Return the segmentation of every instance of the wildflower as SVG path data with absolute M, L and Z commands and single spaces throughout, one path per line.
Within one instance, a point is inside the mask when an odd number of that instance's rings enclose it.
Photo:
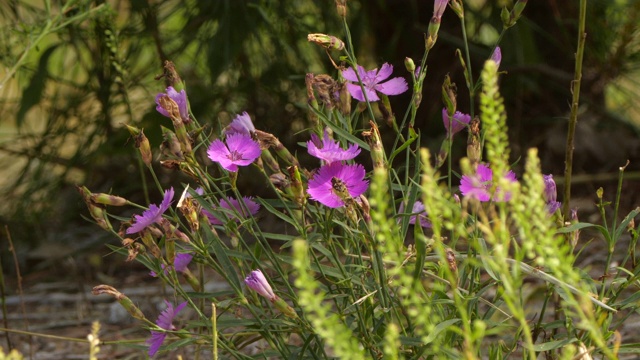
M 254 201 L 253 201 L 251 197 L 242 197 L 243 207 L 238 200 L 228 197 L 225 199 L 220 199 L 220 208 L 226 210 L 227 218 L 231 219 L 239 223 L 241 217 L 246 217 L 250 215 L 254 215 L 260 210 L 260 205 Z M 216 216 L 205 210 L 202 211 L 208 218 L 213 225 L 221 225 L 224 223 L 225 219 Z M 245 206 L 249 213 L 248 215 L 245 211 Z M 235 215 L 237 212 L 239 216 Z
M 496 62 L 498 68 L 499 68 L 501 61 L 502 58 L 501 49 L 498 45 L 493 52 L 490 59 Z
M 463 195 L 475 198 L 481 202 L 485 202 L 490 200 L 499 201 L 505 201 L 510 199 L 510 193 L 501 194 L 500 188 L 496 189 L 496 193 L 492 197 L 490 192 L 493 184 L 493 172 L 489 167 L 483 164 L 478 164 L 476 174 L 472 175 L 464 175 L 461 180 L 460 189 Z M 515 174 L 510 170 L 505 177 L 505 179 L 513 182 L 517 181 Z
M 238 171 L 238 165 L 243 166 L 251 165 L 260 155 L 261 151 L 259 144 L 248 135 L 237 133 L 227 136 L 226 140 L 226 144 L 218 139 L 211 144 L 207 152 L 208 156 L 212 161 L 217 162 L 226 170 L 234 172 Z
M 470 115 L 465 114 L 458 111 L 457 110 L 451 119 L 451 124 L 450 121 L 449 116 L 446 108 L 443 108 L 442 113 L 443 123 L 448 135 L 447 138 L 449 138 L 463 129 L 470 123 L 471 119 Z
M 328 164 L 336 161 L 349 160 L 355 158 L 360 152 L 359 147 L 355 144 L 351 145 L 347 150 L 343 150 L 337 141 L 333 141 L 329 136 L 328 132 L 325 129 L 323 138 L 321 141 L 316 134 L 311 134 L 311 139 L 307 143 L 307 147 L 309 154 L 324 161 Z
M 318 171 L 308 183 L 308 189 L 307 191 L 311 198 L 331 208 L 337 208 L 345 205 L 345 196 L 349 196 L 352 198 L 357 198 L 367 190 L 368 182 L 364 180 L 365 170 L 363 166 L 358 164 L 354 165 L 346 165 L 339 162 L 334 162 L 320 168 Z
M 174 190 L 172 186 L 171 188 L 165 191 L 164 194 L 163 200 L 159 206 L 152 204 L 150 205 L 148 210 L 146 210 L 140 215 L 134 215 L 134 222 L 126 231 L 127 234 L 133 234 L 141 231 L 154 223 L 157 223 L 161 220 L 164 213 L 169 207 L 172 201 L 174 194 Z
M 175 327 L 172 323 L 174 318 L 187 304 L 187 302 L 183 302 L 174 308 L 172 304 L 165 300 L 167 307 L 159 316 L 156 322 L 156 325 L 164 330 L 171 331 L 175 330 Z M 148 353 L 150 357 L 155 355 L 164 341 L 166 337 L 167 333 L 163 331 L 164 332 L 155 331 L 151 331 L 151 337 L 145 343 L 149 345 L 149 349 Z
M 421 227 L 427 228 L 431 228 L 432 226 L 431 222 L 428 219 L 427 213 L 424 205 L 421 201 L 415 201 L 412 207 L 411 215 L 409 220 L 409 224 L 415 225 L 417 221 Z M 399 210 L 398 208 L 398 213 L 404 213 L 405 202 L 403 201 L 400 205 Z
M 555 213 L 560 207 L 561 203 L 557 201 L 557 193 L 556 184 L 553 179 L 553 175 L 549 174 L 550 175 L 543 175 L 545 187 L 544 192 L 547 210 L 551 214 Z
M 254 270 L 245 278 L 245 282 L 248 287 L 255 291 L 262 296 L 273 302 L 278 298 L 274 293 L 270 285 L 267 280 L 263 274 L 260 270 Z
M 434 10 L 433 17 L 439 20 L 440 20 L 449 2 L 449 0 L 435 0 L 434 3 Z
M 236 116 L 232 122 L 224 129 L 224 135 L 227 136 L 239 133 L 247 135 L 251 135 L 255 132 L 255 128 L 250 117 L 246 111 L 241 114 Z
M 185 123 L 190 121 L 188 111 L 188 104 L 186 92 L 183 88 L 179 93 L 171 86 L 166 88 L 166 92 L 157 94 L 155 101 L 157 105 L 156 110 L 161 114 L 166 117 L 171 117 L 170 113 L 161 105 L 160 100 L 162 97 L 167 96 L 177 104 L 181 118 Z
M 188 270 L 187 267 L 193 258 L 193 254 L 181 253 L 176 255 L 173 266 L 176 272 L 184 272 Z M 164 275 L 168 275 L 168 270 L 169 270 L 167 266 L 161 263 L 161 267 L 164 271 Z M 159 276 L 155 271 L 151 271 L 149 276 L 156 277 Z
M 406 80 L 400 77 L 396 77 L 384 82 L 392 73 L 394 67 L 385 62 L 380 70 L 376 69 L 367 72 L 363 67 L 358 65 L 358 72 L 366 93 L 368 101 L 380 101 L 376 91 L 386 95 L 397 95 L 407 91 L 408 87 Z M 353 98 L 362 101 L 366 101 L 360 85 L 358 82 L 358 78 L 353 68 L 342 71 L 343 78 L 354 83 L 346 83 L 346 85 Z

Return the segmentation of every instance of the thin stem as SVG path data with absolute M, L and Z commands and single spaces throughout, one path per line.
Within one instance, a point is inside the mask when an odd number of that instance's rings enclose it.
M 469 48 L 464 19 L 462 16 L 460 19 L 464 45 L 465 47 L 465 54 L 467 66 L 466 65 L 468 76 L 468 84 L 467 84 L 469 91 L 469 99 L 470 115 L 472 119 L 474 116 L 474 93 L 475 93 L 473 85 L 474 83 L 470 56 L 470 52 Z
M 586 29 L 586 10 L 587 0 L 580 0 L 579 28 L 578 31 L 578 43 L 575 64 L 574 79 L 572 82 L 571 90 L 573 95 L 568 128 L 565 158 L 564 185 L 563 214 L 565 219 L 570 219 L 571 180 L 573 161 L 574 139 L 577 122 L 579 100 L 580 94 L 580 87 L 582 75 L 582 66 L 586 36 L 585 27 Z

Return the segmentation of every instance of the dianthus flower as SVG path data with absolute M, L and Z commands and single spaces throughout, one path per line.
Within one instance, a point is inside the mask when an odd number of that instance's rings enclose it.
M 557 195 L 556 184 L 553 178 L 553 175 L 549 174 L 550 175 L 543 175 L 544 182 L 545 186 L 544 193 L 546 204 L 547 209 L 550 214 L 554 213 L 561 207 L 561 203 L 557 201 Z
M 277 297 L 274 293 L 270 285 L 265 277 L 259 268 L 258 270 L 253 270 L 244 280 L 247 286 L 262 296 L 273 302 Z
M 180 311 L 187 305 L 187 301 L 180 304 L 174 309 L 173 305 L 169 302 L 165 300 L 167 307 L 160 315 L 157 320 L 156 325 L 164 330 L 171 331 L 176 330 L 172 323 L 174 318 L 177 314 Z M 167 335 L 167 332 L 151 331 L 151 337 L 145 342 L 149 347 L 148 353 L 150 357 L 154 356 L 157 352 L 163 343 Z
M 141 231 L 154 223 L 157 223 L 161 220 L 164 213 L 169 207 L 174 195 L 174 190 L 172 186 L 171 188 L 165 191 L 162 203 L 158 206 L 154 204 L 149 205 L 149 209 L 144 211 L 141 215 L 134 215 L 134 222 L 126 231 L 127 234 L 133 234 Z
M 420 201 L 415 201 L 412 207 L 411 216 L 409 220 L 409 224 L 416 224 L 416 221 L 422 227 L 427 228 L 431 228 L 432 226 L 431 222 L 428 219 L 428 215 L 425 209 L 424 204 Z M 404 209 L 405 205 L 404 201 L 399 205 L 398 213 L 404 213 Z M 398 219 L 399 221 L 402 219 Z
M 444 126 L 447 131 L 448 138 L 451 137 L 466 127 L 470 123 L 471 119 L 470 115 L 466 114 L 456 111 L 451 120 L 451 129 L 450 127 L 449 116 L 446 108 L 443 108 L 442 113 L 442 117 Z
M 250 215 L 254 215 L 260 210 L 260 205 L 254 201 L 251 197 L 243 197 L 242 200 L 250 214 L 246 214 L 244 206 L 241 205 L 239 201 L 228 196 L 226 199 L 220 199 L 220 207 L 227 214 L 227 218 L 239 222 L 242 217 L 246 217 Z M 203 213 L 207 216 L 210 222 L 215 225 L 220 225 L 224 224 L 225 219 L 217 217 L 217 216 L 203 209 Z M 241 215 L 237 217 L 236 213 Z
M 260 156 L 261 152 L 260 145 L 248 135 L 239 133 L 235 133 L 226 137 L 226 144 L 217 138 L 209 147 L 207 152 L 208 156 L 212 161 L 217 162 L 225 169 L 229 171 L 236 172 L 239 166 L 246 166 L 251 164 Z
M 508 201 L 511 196 L 509 193 L 503 194 L 501 190 L 498 188 L 492 198 L 490 191 L 493 185 L 493 172 L 489 167 L 483 164 L 478 164 L 476 174 L 470 175 L 464 175 L 461 180 L 460 190 L 464 196 L 475 198 L 482 202 L 493 200 L 494 201 Z M 515 173 L 510 170 L 504 178 L 512 182 L 517 182 Z
M 449 0 L 435 0 L 434 3 L 434 11 L 433 16 L 439 20 L 441 19 L 446 8 L 449 2 Z
M 251 135 L 255 132 L 255 128 L 250 117 L 246 111 L 241 114 L 237 115 L 234 119 L 224 130 L 224 135 L 227 136 L 238 133 L 247 135 Z
M 173 266 L 176 272 L 185 272 L 187 269 L 187 267 L 193 258 L 193 254 L 182 253 L 178 253 L 175 258 Z M 163 270 L 165 275 L 168 275 L 170 269 L 165 265 L 161 263 L 161 267 Z M 151 270 L 150 274 L 152 277 L 156 277 L 159 275 L 155 272 Z
M 392 74 L 393 66 L 385 62 L 380 70 L 376 69 L 367 72 L 362 66 L 358 65 L 358 72 L 366 93 L 368 100 L 372 102 L 380 100 L 376 92 L 382 93 L 386 95 L 398 95 L 408 90 L 408 86 L 406 80 L 400 77 L 396 77 L 384 82 Z M 352 83 L 347 82 L 346 86 L 352 97 L 360 101 L 366 101 L 354 69 L 351 67 L 341 72 L 344 78 Z
M 171 85 L 166 90 L 166 92 L 157 94 L 155 100 L 157 105 L 156 108 L 157 111 L 166 117 L 172 117 L 160 104 L 160 97 L 167 96 L 175 102 L 178 106 L 181 118 L 185 123 L 190 121 L 188 110 L 188 104 L 186 90 L 182 89 L 179 94 Z
M 364 180 L 365 174 L 365 170 L 363 166 L 358 164 L 354 165 L 346 165 L 339 162 L 335 162 L 321 167 L 309 182 L 307 191 L 311 198 L 331 208 L 338 208 L 345 205 L 344 199 L 348 196 L 352 198 L 357 198 L 367 190 L 368 182 Z
M 349 160 L 355 158 L 360 152 L 358 145 L 354 144 L 350 146 L 346 151 L 342 149 L 338 141 L 333 141 L 329 136 L 328 132 L 325 129 L 323 138 L 321 141 L 316 134 L 311 134 L 311 139 L 307 143 L 308 154 L 325 161 L 328 164 L 337 161 Z

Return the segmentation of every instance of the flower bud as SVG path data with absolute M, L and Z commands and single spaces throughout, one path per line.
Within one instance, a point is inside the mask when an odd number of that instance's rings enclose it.
M 152 161 L 153 157 L 150 145 L 148 138 L 144 135 L 143 130 L 137 128 L 126 124 L 125 125 L 134 139 L 135 143 L 135 147 L 139 150 L 143 161 L 145 165 L 150 166 Z
M 128 202 L 126 199 L 121 197 L 103 193 L 91 193 L 91 199 L 94 203 L 99 204 L 114 206 L 125 206 Z
M 476 116 L 470 123 L 469 127 L 469 131 L 467 145 L 467 156 L 469 159 L 472 167 L 475 172 L 476 165 L 480 162 L 482 154 L 482 149 L 480 139 L 480 119 Z
M 457 87 L 455 83 L 452 83 L 450 78 L 448 74 L 446 74 L 442 87 L 442 99 L 445 105 L 446 110 L 450 117 L 455 114 L 457 107 Z
M 502 56 L 501 51 L 501 49 L 498 45 L 494 50 L 492 54 L 490 59 L 496 62 L 498 69 L 501 63 Z
M 370 125 L 371 127 L 369 131 L 363 131 L 362 135 L 368 143 L 370 147 L 370 152 L 372 159 L 374 168 L 381 168 L 386 169 L 385 160 L 385 156 L 383 146 L 378 128 L 373 121 L 370 121 Z
M 416 67 L 414 61 L 409 57 L 405 57 L 404 63 L 406 70 L 413 74 L 415 73 Z
M 107 285 L 97 285 L 92 290 L 92 295 L 99 295 L 104 294 L 113 296 L 127 311 L 133 317 L 139 320 L 146 321 L 144 314 L 142 312 L 129 298 L 112 287 Z
M 337 12 L 340 17 L 345 18 L 346 16 L 347 9 L 346 8 L 346 0 L 335 0 L 336 8 Z
M 262 296 L 273 302 L 276 300 L 277 296 L 276 296 L 266 278 L 261 271 L 262 270 L 254 270 L 245 278 L 245 282 L 248 287 Z
M 290 183 L 292 192 L 293 192 L 294 200 L 300 207 L 304 206 L 306 202 L 306 198 L 304 188 L 299 170 L 297 166 L 291 166 L 287 168 L 291 181 Z
M 327 49 L 332 50 L 343 50 L 345 46 L 343 41 L 334 36 L 318 33 L 308 34 L 308 41 L 313 42 Z
M 179 140 L 174 132 L 167 128 L 163 126 L 161 126 L 162 135 L 164 140 L 160 148 L 168 150 L 171 156 L 177 159 L 182 160 L 184 159 Z

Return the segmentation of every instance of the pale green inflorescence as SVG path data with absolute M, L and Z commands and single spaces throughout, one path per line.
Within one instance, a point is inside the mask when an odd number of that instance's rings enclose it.
M 293 242 L 293 251 L 294 259 L 293 264 L 296 269 L 297 275 L 295 283 L 299 290 L 298 295 L 298 301 L 312 325 L 315 333 L 325 340 L 327 344 L 332 348 L 338 358 L 347 358 L 353 360 L 365 359 L 366 357 L 361 345 L 353 334 L 345 324 L 341 322 L 336 314 L 330 314 L 330 305 L 322 304 L 325 298 L 324 294 L 319 291 L 319 285 L 309 271 L 308 246 L 304 240 L 298 239 Z

